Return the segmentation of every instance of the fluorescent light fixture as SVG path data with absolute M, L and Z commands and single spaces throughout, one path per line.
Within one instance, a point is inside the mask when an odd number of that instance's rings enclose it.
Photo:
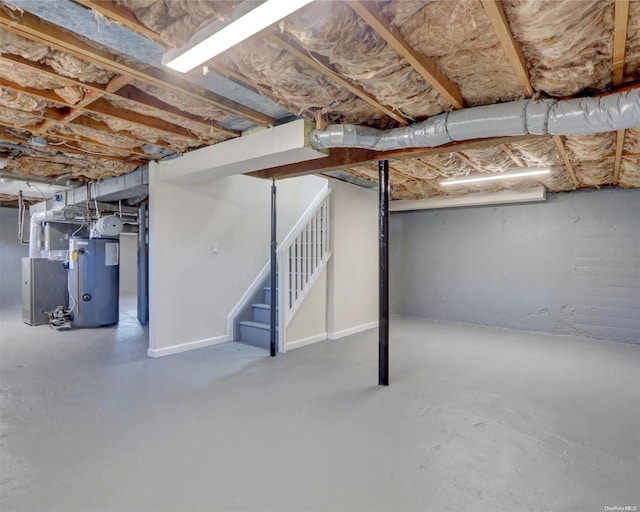
M 185 49 L 167 53 L 165 65 L 178 72 L 186 73 L 214 57 L 282 19 L 308 4 L 314 0 L 266 0 L 266 1 L 200 42 Z
M 543 175 L 547 175 L 552 171 L 548 168 L 544 168 L 542 169 L 535 169 L 513 172 L 509 172 L 485 176 L 477 176 L 466 178 L 442 181 L 441 180 L 440 185 L 445 186 L 463 184 L 475 183 L 487 181 L 503 180 L 513 178 L 519 178 Z
M 521 203 L 525 203 L 545 201 L 546 197 L 546 191 L 543 186 L 539 185 L 531 188 L 519 190 L 506 190 L 493 193 L 474 193 L 456 197 L 437 197 L 419 200 L 399 200 L 391 201 L 389 208 L 391 212 L 401 212 L 422 210 L 452 208 L 481 206 L 488 205 Z

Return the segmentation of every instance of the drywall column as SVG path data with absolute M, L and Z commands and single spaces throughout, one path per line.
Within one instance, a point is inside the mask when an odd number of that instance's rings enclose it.
M 276 183 L 275 178 L 272 182 L 271 193 L 271 241 L 270 264 L 270 300 L 271 304 L 270 309 L 270 356 L 275 358 L 277 343 L 277 317 L 276 313 L 277 309 L 277 235 L 277 217 L 276 202 L 277 196 Z
M 388 386 L 389 382 L 389 252 L 388 243 L 389 221 L 389 169 L 388 160 L 382 160 L 378 162 L 379 180 L 379 381 L 379 385 Z

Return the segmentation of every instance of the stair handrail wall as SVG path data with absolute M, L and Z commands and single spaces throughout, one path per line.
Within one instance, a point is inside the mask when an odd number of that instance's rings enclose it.
M 332 192 L 327 185 L 316 197 L 286 237 L 279 245 L 277 251 L 278 279 L 278 350 L 283 353 L 286 349 L 286 329 L 332 255 L 331 240 L 330 197 Z

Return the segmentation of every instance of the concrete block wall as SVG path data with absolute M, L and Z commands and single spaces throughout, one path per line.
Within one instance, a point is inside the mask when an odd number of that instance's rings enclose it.
M 391 218 L 391 267 L 392 309 L 395 313 L 446 321 L 497 326 L 521 330 L 575 335 L 631 343 L 640 343 L 640 190 L 612 189 L 549 195 L 545 203 L 416 212 L 393 214 Z

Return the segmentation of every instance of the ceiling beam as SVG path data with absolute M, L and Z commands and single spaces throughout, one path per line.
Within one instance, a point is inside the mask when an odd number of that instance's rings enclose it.
M 615 0 L 614 33 L 614 43 L 613 64 L 612 83 L 614 87 L 622 84 L 624 76 L 624 67 L 626 48 L 627 31 L 629 12 L 629 0 Z M 616 135 L 616 150 L 613 176 L 611 184 L 617 187 L 621 165 L 625 134 L 625 130 L 617 130 Z
M 54 148 L 58 151 L 65 153 L 84 154 L 90 156 L 129 163 L 135 163 L 144 164 L 153 158 L 148 155 L 133 157 L 129 150 L 109 147 L 82 137 L 70 136 L 55 133 L 54 137 L 65 141 L 63 145 L 47 146 L 50 148 Z M 130 156 L 124 156 L 94 152 L 80 146 L 80 142 L 102 147 L 111 151 L 119 151 Z M 0 140 L 16 144 L 25 145 L 25 141 L 0 130 Z M 7 128 L 22 129 L 23 127 L 12 125 L 11 123 L 0 121 L 0 125 Z
M 135 135 L 129 132 L 122 131 L 116 132 L 109 127 L 104 123 L 85 116 L 81 116 L 72 122 L 71 125 L 76 124 L 110 135 L 122 136 L 137 142 L 142 145 L 148 144 L 173 149 L 161 140 L 154 143 L 140 139 Z M 55 132 L 49 134 L 54 137 L 70 141 L 89 143 L 99 147 L 103 147 L 111 151 L 117 150 L 138 156 L 151 161 L 155 158 L 150 156 L 136 148 L 114 148 L 109 145 L 94 139 L 74 134 L 67 135 Z M 0 126 L 12 128 L 32 133 L 39 133 L 39 125 L 30 125 L 20 126 L 10 122 L 0 121 Z M 43 112 L 37 112 L 38 116 L 45 121 L 49 120 L 58 123 L 62 115 L 54 109 L 47 109 Z M 36 115 L 32 112 L 11 109 L 12 112 L 19 112 L 31 115 Z M 0 110 L 9 110 L 4 107 L 0 107 Z
M 616 148 L 613 177 L 612 181 L 612 185 L 617 186 L 619 180 L 619 176 L 621 165 L 625 134 L 625 130 L 617 130 L 616 135 Z
M 326 129 L 329 124 L 328 117 L 326 113 L 323 113 L 319 110 L 315 112 L 315 129 L 318 130 L 322 130 Z
M 231 78 L 250 88 L 255 90 L 264 96 L 269 97 L 275 95 L 272 89 L 264 84 L 260 84 L 250 79 L 241 73 L 233 69 L 229 69 L 220 63 L 214 60 L 207 63 L 208 68 L 214 70 L 219 74 L 228 78 Z M 192 72 L 187 75 L 189 75 L 194 72 Z
M 418 158 L 419 162 L 428 169 L 429 169 L 439 174 L 440 176 L 445 177 L 448 175 L 436 166 L 427 161 L 423 158 Z
M 54 92 L 42 89 L 35 89 L 22 86 L 5 79 L 0 78 L 0 85 L 8 89 L 26 94 L 39 99 L 57 103 L 65 108 L 70 107 L 70 111 L 62 113 L 58 117 L 51 115 L 49 121 L 45 125 L 40 127 L 39 131 L 50 128 L 54 122 L 66 123 L 78 117 L 83 113 L 90 112 L 122 121 L 162 133 L 179 136 L 196 141 L 200 141 L 200 137 L 187 129 L 161 119 L 118 108 L 102 98 L 100 93 L 94 90 L 88 92 L 78 104 L 70 106 Z
M 398 159 L 426 157 L 446 153 L 497 146 L 501 144 L 513 143 L 538 139 L 547 136 L 529 135 L 505 137 L 486 139 L 478 139 L 461 142 L 455 142 L 432 148 L 405 148 L 387 151 L 376 151 L 359 148 L 332 148 L 327 157 L 257 171 L 248 174 L 255 177 L 270 179 L 278 179 L 324 172 L 334 170 L 343 170 L 353 166 L 357 166 L 368 163 L 372 163 L 382 159 Z
M 37 131 L 39 133 L 45 133 L 58 124 L 66 124 L 72 121 L 84 113 L 84 109 L 76 107 L 83 107 L 93 102 L 102 95 L 94 90 L 86 90 L 83 99 L 73 107 L 69 109 L 69 112 L 57 122 L 47 119 L 40 124 Z
M 432 60 L 413 49 L 405 39 L 397 28 L 393 26 L 390 22 L 373 2 L 363 2 L 351 0 L 345 2 L 392 47 L 437 91 L 455 108 L 459 109 L 465 106 L 460 90 L 440 71 Z
M 140 34 L 155 42 L 156 42 L 167 48 L 167 43 L 163 40 L 159 34 L 151 30 L 140 22 L 132 12 L 115 4 L 112 0 L 74 0 L 75 2 L 88 8 L 111 20 L 118 22 L 122 26 Z
M 130 84 L 134 77 L 124 74 L 120 74 L 122 75 L 117 75 L 110 80 L 105 87 L 105 92 L 109 93 L 113 93 L 119 90 L 126 85 Z
M 525 60 L 522 50 L 518 42 L 514 39 L 506 16 L 500 0 L 481 0 L 483 7 L 493 26 L 494 30 L 519 81 L 527 97 L 531 97 L 534 92 L 531 85 Z
M 614 86 L 622 85 L 623 79 L 624 66 L 626 47 L 627 27 L 629 14 L 629 0 L 615 0 L 614 39 L 613 66 L 613 74 L 612 81 Z
M 32 14 L 25 12 L 14 12 L 10 14 L 0 9 L 0 27 L 28 39 L 45 44 L 55 49 L 92 63 L 102 68 L 118 74 L 127 74 L 148 84 L 172 90 L 203 103 L 232 114 L 262 126 L 271 126 L 276 124 L 276 120 L 266 115 L 205 89 L 197 87 L 175 74 L 155 68 L 148 68 L 144 70 L 134 68 L 118 60 L 114 54 L 96 48 L 69 33 L 51 24 L 44 22 Z
M 456 153 L 455 156 L 477 171 L 481 173 L 486 173 L 487 171 L 488 170 L 484 169 L 469 158 L 466 156 L 460 153 Z
M 71 78 L 59 75 L 49 66 L 28 60 L 16 55 L 2 54 L 0 59 L 19 66 L 32 72 L 36 72 L 60 82 L 90 90 L 107 98 L 125 99 L 141 107 L 155 112 L 161 117 L 169 113 L 187 121 L 193 122 L 201 125 L 203 129 L 208 130 L 214 129 L 232 136 L 239 136 L 239 132 L 224 127 L 215 122 L 181 110 L 139 90 L 129 85 L 125 85 L 112 92 L 107 91 L 107 86 L 100 84 L 87 83 Z M 60 102 L 64 104 L 64 100 L 57 96 L 51 100 Z M 31 89 L 35 91 L 47 91 L 43 89 Z M 115 77 L 110 84 L 114 83 Z M 39 94 L 48 94 L 42 92 Z M 115 84 L 111 87 L 115 88 Z
M 77 125 L 92 129 L 97 132 L 103 132 L 107 135 L 113 135 L 122 137 L 140 143 L 144 145 L 148 144 L 157 146 L 172 150 L 173 148 L 171 145 L 162 140 L 158 140 L 155 142 L 151 142 L 142 138 L 138 135 L 132 132 L 123 130 L 114 130 L 108 126 L 105 122 L 94 119 L 85 115 L 82 115 L 73 120 L 69 125 Z M 127 151 L 138 154 L 148 156 L 139 150 L 131 148 L 127 148 Z M 99 144 L 109 148 L 110 146 L 104 144 Z M 51 134 L 57 136 L 57 131 Z M 154 157 L 148 157 L 152 159 Z
M 372 106 L 405 126 L 409 124 L 408 120 L 392 107 L 382 104 L 372 95 L 364 90 L 361 86 L 351 82 L 340 74 L 333 66 L 328 59 L 321 55 L 310 53 L 293 41 L 288 40 L 284 37 L 275 33 L 270 33 L 268 37 L 278 46 L 302 61 L 309 66 L 341 87 L 346 89 Z
M 145 128 L 151 129 L 158 132 L 172 135 L 176 135 L 190 140 L 199 141 L 200 137 L 185 128 L 163 120 L 136 112 L 132 111 L 127 111 L 115 106 L 104 99 L 100 98 L 93 102 L 85 110 L 98 114 Z
M 405 178 L 405 180 L 413 181 L 414 182 L 419 179 L 422 179 L 417 177 L 399 169 L 395 166 L 391 165 L 389 165 L 389 169 L 391 170 L 391 174 L 390 179 L 392 179 L 392 181 L 396 181 L 396 180 L 392 178 L 395 178 L 394 174 L 401 177 Z
M 499 146 L 502 151 L 519 167 L 525 167 L 524 163 L 515 155 L 513 153 L 509 147 L 505 144 Z
M 562 137 L 557 135 L 552 136 L 552 137 L 560 154 L 566 168 L 575 187 L 579 187 L 579 183 L 572 165 L 568 157 L 564 144 Z

